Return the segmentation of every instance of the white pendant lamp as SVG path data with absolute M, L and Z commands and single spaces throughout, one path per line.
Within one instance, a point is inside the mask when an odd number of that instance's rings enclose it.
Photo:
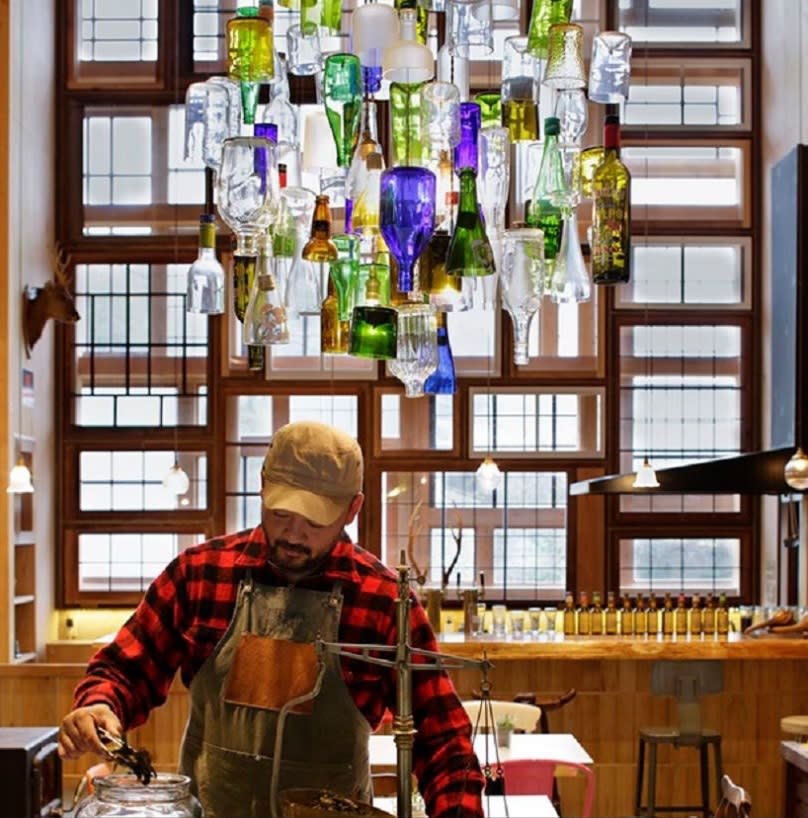
M 398 14 L 392 6 L 374 3 L 357 6 L 352 13 L 351 32 L 351 50 L 359 58 L 362 65 L 366 67 L 382 66 L 382 56 L 385 50 L 398 42 L 400 29 Z
M 162 481 L 163 486 L 170 494 L 180 496 L 186 494 L 190 486 L 190 481 L 188 475 L 176 460 L 174 464 L 171 468 Z
M 9 477 L 9 481 L 7 489 L 7 493 L 12 494 L 20 494 L 33 493 L 34 489 L 32 482 L 31 472 L 21 458 L 16 465 L 10 470 Z
M 791 487 L 797 490 L 804 490 L 808 489 L 808 457 L 799 446 L 796 451 L 785 465 L 784 472 L 784 477 L 787 484 Z
M 501 486 L 504 476 L 502 472 L 489 454 L 485 458 L 476 471 L 476 481 L 480 490 L 487 492 L 491 492 L 495 491 Z
M 633 485 L 634 488 L 655 488 L 660 486 L 654 470 L 649 461 L 648 457 L 646 457 L 636 475 Z

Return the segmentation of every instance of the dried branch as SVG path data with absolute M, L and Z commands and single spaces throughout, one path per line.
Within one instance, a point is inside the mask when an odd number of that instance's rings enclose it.
M 415 557 L 415 544 L 421 528 L 420 511 L 423 501 L 419 499 L 412 511 L 409 517 L 407 525 L 407 553 L 410 563 L 414 569 L 416 582 L 421 586 L 425 585 L 429 569 L 428 563 L 423 571 L 418 564 Z
M 450 579 L 453 571 L 458 561 L 461 551 L 463 527 L 462 526 L 462 516 L 455 503 L 453 503 L 456 517 L 456 529 L 449 529 L 456 546 L 456 552 L 448 567 L 443 571 L 442 578 L 442 586 L 444 589 L 448 588 Z

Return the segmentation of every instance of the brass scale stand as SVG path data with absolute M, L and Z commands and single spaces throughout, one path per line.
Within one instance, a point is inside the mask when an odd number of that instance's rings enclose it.
M 486 722 L 490 711 L 490 687 L 488 673 L 492 666 L 488 659 L 471 659 L 415 648 L 409 645 L 410 571 L 403 548 L 397 565 L 398 581 L 398 593 L 396 603 L 397 644 L 393 646 L 327 642 L 318 638 L 315 644 L 319 659 L 320 668 L 314 688 L 310 692 L 289 701 L 280 709 L 275 739 L 270 800 L 275 815 L 282 815 L 278 798 L 278 785 L 285 718 L 297 705 L 315 698 L 319 693 L 325 669 L 325 655 L 330 654 L 395 668 L 397 673 L 396 700 L 396 713 L 393 723 L 393 731 L 397 752 L 396 774 L 397 780 L 397 818 L 412 818 L 412 755 L 416 732 L 412 710 L 412 671 L 479 668 L 483 676 L 482 695 L 489 700 L 481 702 L 481 709 L 485 708 Z M 411 660 L 415 655 L 432 661 L 417 664 Z M 372 657 L 371 652 L 378 654 L 395 654 L 394 658 Z

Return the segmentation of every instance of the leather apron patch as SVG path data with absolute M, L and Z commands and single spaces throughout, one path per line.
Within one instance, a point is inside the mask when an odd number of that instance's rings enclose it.
M 282 640 L 246 632 L 241 634 L 232 664 L 225 683 L 224 700 L 229 703 L 243 705 L 270 710 L 279 710 L 290 700 L 312 691 L 315 685 L 319 668 L 314 644 Z M 305 714 L 312 713 L 313 699 L 295 706 L 291 712 Z

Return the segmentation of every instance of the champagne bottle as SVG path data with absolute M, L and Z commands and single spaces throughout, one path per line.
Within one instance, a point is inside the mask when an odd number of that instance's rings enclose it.
M 605 613 L 605 631 L 607 635 L 614 635 L 618 633 L 618 612 L 616 606 L 615 594 L 613 591 L 609 591 L 607 595 L 607 605 Z
M 587 591 L 580 591 L 580 602 L 577 619 L 577 633 L 580 635 L 590 635 L 591 631 L 591 611 L 589 603 L 589 597 Z
M 489 239 L 481 218 L 476 185 L 476 172 L 470 168 L 463 168 L 460 172 L 460 198 L 456 222 L 449 244 L 445 268 L 447 274 L 457 276 L 485 276 L 495 273 L 494 257 Z
M 575 635 L 576 631 L 576 614 L 574 604 L 574 598 L 572 592 L 567 591 L 565 595 L 564 607 L 562 616 L 563 622 L 563 632 L 565 636 Z
M 630 238 L 630 200 L 631 178 L 629 171 L 619 158 L 619 118 L 610 114 L 605 120 L 604 135 L 604 157 L 602 163 L 595 169 L 592 180 L 593 209 L 592 228 L 592 277 L 596 284 L 626 283 L 630 277 L 631 249 Z
M 593 603 L 590 618 L 590 631 L 592 635 L 602 635 L 604 631 L 604 614 L 602 606 L 602 598 L 601 593 L 597 591 L 593 593 Z
M 688 616 L 686 606 L 686 600 L 684 592 L 678 595 L 677 606 L 674 615 L 674 630 L 677 636 L 686 636 L 688 631 Z
M 674 633 L 674 610 L 671 595 L 668 591 L 664 596 L 664 600 L 662 616 L 662 630 L 664 635 L 669 636 Z

